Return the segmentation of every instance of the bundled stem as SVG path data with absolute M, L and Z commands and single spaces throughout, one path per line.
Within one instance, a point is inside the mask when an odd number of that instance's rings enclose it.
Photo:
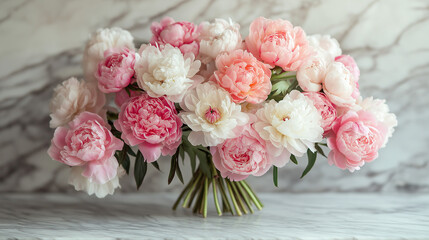
M 200 167 L 195 171 L 191 179 L 180 194 L 173 206 L 173 210 L 176 210 L 181 201 L 183 200 L 182 205 L 183 208 L 190 208 L 193 203 L 193 212 L 200 214 L 205 218 L 207 215 L 208 203 L 210 188 L 212 188 L 214 203 L 217 213 L 220 217 L 224 212 L 229 212 L 233 215 L 241 216 L 243 214 L 254 213 L 252 205 L 253 205 L 260 210 L 262 209 L 262 204 L 250 187 L 245 181 L 232 181 L 222 178 L 219 172 L 210 160 L 209 164 L 212 171 L 211 176 L 206 175 L 201 169 Z M 218 195 L 219 195 L 222 202 L 222 208 L 221 208 Z

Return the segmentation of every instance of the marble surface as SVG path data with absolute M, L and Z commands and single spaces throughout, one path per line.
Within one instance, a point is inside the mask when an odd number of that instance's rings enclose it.
M 156 193 L 148 195 L 133 194 L 111 197 L 102 201 L 82 195 L 38 194 L 6 194 L 0 200 L 0 239 L 201 239 L 368 239 L 429 239 L 429 195 L 415 194 L 297 194 L 263 194 L 259 196 L 266 206 L 263 210 L 252 215 L 246 215 L 241 217 L 229 216 L 217 217 L 214 209 L 209 209 L 209 217 L 205 219 L 191 214 L 189 209 L 183 209 L 173 212 L 170 207 L 174 201 L 175 195 L 169 194 Z
M 54 86 L 71 76 L 82 77 L 81 62 L 84 44 L 89 34 L 100 27 L 118 26 L 127 29 L 140 41 L 147 41 L 150 37 L 149 24 L 167 15 L 180 20 L 199 22 L 217 17 L 230 17 L 241 24 L 243 34 L 247 35 L 250 22 L 258 16 L 288 19 L 296 25 L 301 25 L 308 34 L 320 33 L 331 34 L 339 40 L 345 53 L 355 57 L 361 69 L 360 87 L 364 95 L 387 99 L 392 111 L 398 115 L 399 126 L 387 147 L 381 150 L 379 159 L 353 174 L 328 165 L 326 159 L 319 159 L 313 171 L 303 180 L 298 179 L 307 161 L 296 167 L 290 164 L 280 171 L 280 188 L 272 187 L 270 174 L 258 179 L 249 179 L 258 191 L 305 192 L 339 191 L 344 192 L 429 192 L 429 160 L 426 149 L 429 143 L 428 121 L 429 117 L 429 33 L 429 0 L 363 0 L 357 1 L 345 0 L 311 1 L 279 0 L 260 1 L 224 0 L 216 1 L 204 0 L 136 1 L 96 0 L 92 1 L 42 0 L 37 1 L 19 0 L 2 0 L 0 5 L 0 110 L 0 192 L 69 192 L 74 191 L 66 182 L 68 171 L 66 167 L 49 159 L 46 150 L 53 132 L 48 126 L 48 103 Z M 142 191 L 177 191 L 179 183 L 167 184 L 168 160 L 160 160 L 164 175 L 150 170 Z M 122 192 L 136 191 L 131 178 L 122 180 Z

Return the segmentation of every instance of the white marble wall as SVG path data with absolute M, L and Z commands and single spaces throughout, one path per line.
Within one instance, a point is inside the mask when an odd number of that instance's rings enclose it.
M 198 22 L 219 17 L 225 18 L 230 17 L 241 24 L 243 34 L 247 34 L 249 23 L 258 16 L 288 19 L 296 25 L 301 25 L 309 34 L 324 33 L 333 35 L 340 41 L 345 53 L 353 55 L 361 68 L 360 86 L 363 94 L 387 99 L 392 111 L 398 115 L 399 126 L 388 146 L 381 151 L 379 159 L 353 174 L 328 165 L 326 159 L 319 158 L 313 171 L 303 181 L 298 178 L 304 166 L 298 167 L 291 164 L 280 170 L 280 187 L 276 190 L 272 185 L 271 174 L 249 180 L 261 191 L 318 192 L 327 191 L 429 191 L 429 160 L 427 152 L 429 145 L 428 123 L 429 115 L 429 54 L 429 0 L 363 0 L 357 1 L 341 0 L 319 1 L 273 0 L 255 1 L 233 0 L 211 1 L 206 0 L 164 1 L 94 1 L 42 0 L 36 1 L 14 0 L 1 0 L 0 5 L 0 191 L 74 191 L 66 184 L 67 168 L 48 158 L 46 151 L 53 131 L 48 126 L 48 102 L 54 86 L 69 76 L 82 76 L 80 65 L 84 43 L 90 32 L 100 27 L 120 26 L 131 31 L 138 40 L 147 41 L 150 37 L 149 24 L 165 16 L 171 16 L 176 19 Z M 160 161 L 165 174 L 150 171 L 141 191 L 177 191 L 179 183 L 167 186 L 168 159 Z M 135 191 L 131 177 L 123 180 L 123 191 Z

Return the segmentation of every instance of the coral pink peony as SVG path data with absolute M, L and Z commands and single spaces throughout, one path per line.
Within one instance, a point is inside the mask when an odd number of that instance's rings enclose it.
M 304 92 L 303 94 L 310 99 L 311 99 L 314 105 L 321 115 L 322 116 L 321 127 L 322 127 L 324 131 L 324 135 L 326 135 L 331 129 L 332 125 L 336 118 L 337 112 L 335 108 L 331 102 L 329 100 L 324 93 L 318 92 Z
M 52 159 L 56 160 L 71 166 L 79 166 L 83 167 L 82 176 L 88 178 L 90 182 L 95 181 L 100 184 L 106 183 L 117 176 L 118 162 L 114 156 L 115 150 L 121 150 L 123 146 L 123 142 L 117 138 L 110 132 L 106 123 L 101 117 L 93 113 L 87 112 L 83 112 L 72 121 L 68 123 L 68 127 L 58 127 L 55 131 L 48 153 Z
M 251 22 L 249 35 L 246 39 L 246 44 L 248 49 L 254 56 L 273 67 L 278 66 L 287 71 L 296 71 L 306 62 L 313 52 L 309 46 L 305 33 L 302 28 L 293 26 L 289 21 L 279 19 L 277 20 L 266 19 L 262 17 L 260 17 Z
M 328 146 L 331 150 L 328 157 L 328 160 L 331 165 L 333 164 L 342 169 L 347 169 L 352 172 L 355 170 L 359 170 L 361 166 L 363 166 L 365 162 L 369 162 L 378 157 L 378 151 L 382 146 L 385 141 L 387 133 L 387 127 L 376 119 L 374 115 L 366 111 L 360 111 L 356 112 L 351 110 L 335 121 L 332 127 L 332 132 L 328 138 Z
M 153 22 L 151 26 L 151 30 L 153 34 L 150 43 L 153 45 L 164 45 L 169 44 L 180 49 L 183 54 L 188 53 L 192 53 L 197 57 L 199 50 L 199 45 L 197 41 L 199 34 L 198 29 L 193 23 L 184 21 L 180 22 L 177 22 L 173 19 L 169 17 L 165 17 L 159 22 Z
M 246 51 L 242 50 L 236 50 L 229 53 L 223 53 L 216 58 L 216 64 L 217 70 L 211 78 L 215 82 L 230 93 L 231 97 L 235 103 L 249 102 L 255 104 L 260 103 L 266 100 L 271 91 L 271 80 L 270 82 L 271 72 L 266 65 L 256 59 L 253 55 Z
M 174 154 L 181 141 L 182 133 L 181 127 L 182 123 L 178 116 L 173 102 L 169 101 L 166 97 L 153 98 L 143 93 L 142 95 L 132 98 L 126 103 L 122 104 L 118 120 L 114 122 L 115 127 L 122 132 L 121 138 L 129 145 L 134 146 L 138 145 L 138 147 L 147 162 L 151 162 L 156 161 L 161 155 L 170 155 Z
M 105 93 L 117 92 L 124 88 L 130 84 L 134 75 L 135 52 L 125 48 L 121 49 L 109 49 L 104 52 L 104 59 L 98 64 L 98 68 L 95 76 L 98 81 L 98 86 L 99 90 Z
M 348 55 L 339 55 L 341 56 L 337 56 L 335 59 L 336 62 L 340 62 L 344 64 L 344 65 L 350 72 L 354 78 L 354 82 L 358 82 L 360 74 L 360 71 L 358 67 L 356 62 L 355 62 L 354 58 Z
M 281 167 L 287 163 L 289 158 L 289 153 L 285 151 L 280 155 L 276 157 L 272 156 L 266 147 L 266 143 L 258 134 L 251 124 L 248 124 L 243 127 L 240 127 L 234 130 L 240 132 L 237 137 L 232 139 L 228 139 L 215 147 L 210 148 L 213 158 L 213 162 L 216 167 L 224 178 L 228 177 L 230 179 L 234 181 L 239 181 L 245 179 L 250 175 L 261 176 L 267 172 L 272 165 L 275 165 Z

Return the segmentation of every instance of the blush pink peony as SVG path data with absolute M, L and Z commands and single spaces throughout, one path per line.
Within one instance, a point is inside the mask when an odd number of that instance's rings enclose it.
M 351 110 L 344 115 L 338 118 L 334 123 L 332 127 L 332 131 L 327 140 L 328 146 L 331 150 L 328 157 L 329 164 L 333 164 L 342 169 L 347 169 L 352 172 L 355 170 L 359 170 L 365 163 L 374 160 L 378 155 L 378 151 L 384 144 L 387 133 L 387 127 L 376 119 L 374 115 L 366 111 L 360 111 L 356 112 Z
M 52 159 L 59 161 L 70 166 L 79 166 L 83 167 L 82 176 L 88 178 L 90 182 L 94 181 L 100 184 L 106 183 L 117 176 L 118 163 L 114 155 L 115 151 L 121 150 L 123 146 L 123 142 L 117 138 L 110 132 L 106 123 L 101 117 L 93 113 L 88 112 L 84 112 L 79 115 L 65 127 L 58 127 L 55 131 L 48 153 Z
M 336 118 L 337 112 L 334 106 L 329 100 L 324 93 L 318 92 L 304 92 L 303 94 L 311 100 L 316 108 L 318 110 L 322 117 L 321 126 L 322 127 L 324 131 L 324 135 L 326 135 L 331 129 L 332 125 Z
M 218 70 L 214 72 L 214 74 L 211 78 L 211 80 L 217 82 L 219 86 L 220 86 L 229 92 L 234 102 L 237 103 L 247 102 L 255 104 L 260 103 L 266 100 L 271 91 L 271 80 L 270 82 L 271 72 L 266 65 L 256 59 L 253 55 L 246 51 L 242 50 L 236 50 L 229 53 L 223 53 L 216 58 L 216 66 Z
M 106 93 L 117 92 L 124 88 L 130 84 L 134 75 L 135 53 L 127 48 L 121 49 L 109 49 L 105 51 L 104 55 L 104 59 L 98 64 L 98 68 L 96 74 L 95 72 L 95 77 L 98 81 L 98 87 L 100 91 Z
M 323 81 L 323 91 L 327 96 L 333 104 L 334 103 L 337 107 L 349 108 L 355 105 L 357 96 L 359 92 L 353 77 L 348 69 L 342 63 L 338 62 L 332 62 L 327 69 L 327 73 Z
M 193 23 L 184 21 L 180 22 L 177 22 L 173 19 L 169 17 L 165 17 L 159 22 L 153 22 L 151 26 L 151 30 L 153 35 L 150 42 L 153 45 L 164 45 L 169 44 L 180 49 L 183 54 L 192 53 L 197 56 L 199 52 L 199 46 L 198 41 L 199 33 L 198 28 Z
M 239 181 L 244 179 L 251 175 L 256 176 L 261 176 L 267 172 L 273 164 L 274 165 L 281 167 L 287 163 L 289 158 L 289 153 L 285 151 L 280 155 L 276 157 L 272 156 L 266 147 L 266 143 L 258 134 L 251 124 L 248 124 L 243 127 L 234 130 L 240 132 L 236 138 L 228 139 L 215 147 L 210 148 L 213 158 L 213 162 L 216 167 L 224 178 L 228 178 L 233 181 Z
M 335 56 L 335 61 L 343 63 L 345 67 L 349 70 L 353 77 L 355 82 L 358 82 L 360 75 L 360 71 L 357 64 L 354 59 L 354 58 L 348 55 L 341 55 L 336 57 Z
M 170 155 L 174 154 L 181 141 L 182 133 L 181 127 L 182 123 L 178 116 L 173 102 L 169 101 L 166 97 L 153 98 L 145 94 L 132 98 L 126 103 L 122 104 L 118 119 L 114 124 L 117 129 L 122 132 L 121 138 L 129 145 L 136 146 L 136 144 L 147 162 L 155 162 L 161 155 Z
M 123 103 L 127 102 L 130 98 L 138 96 L 142 94 L 144 92 L 142 91 L 129 91 L 129 93 L 124 89 L 121 90 L 115 94 L 115 98 L 114 100 L 115 104 L 119 107 L 121 107 Z
M 305 33 L 302 28 L 293 26 L 289 21 L 279 19 L 277 20 L 266 19 L 262 17 L 260 17 L 251 22 L 249 36 L 245 39 L 247 48 L 254 56 L 273 67 L 277 66 L 281 67 L 284 71 L 296 71 L 306 62 L 313 52 L 309 46 Z

